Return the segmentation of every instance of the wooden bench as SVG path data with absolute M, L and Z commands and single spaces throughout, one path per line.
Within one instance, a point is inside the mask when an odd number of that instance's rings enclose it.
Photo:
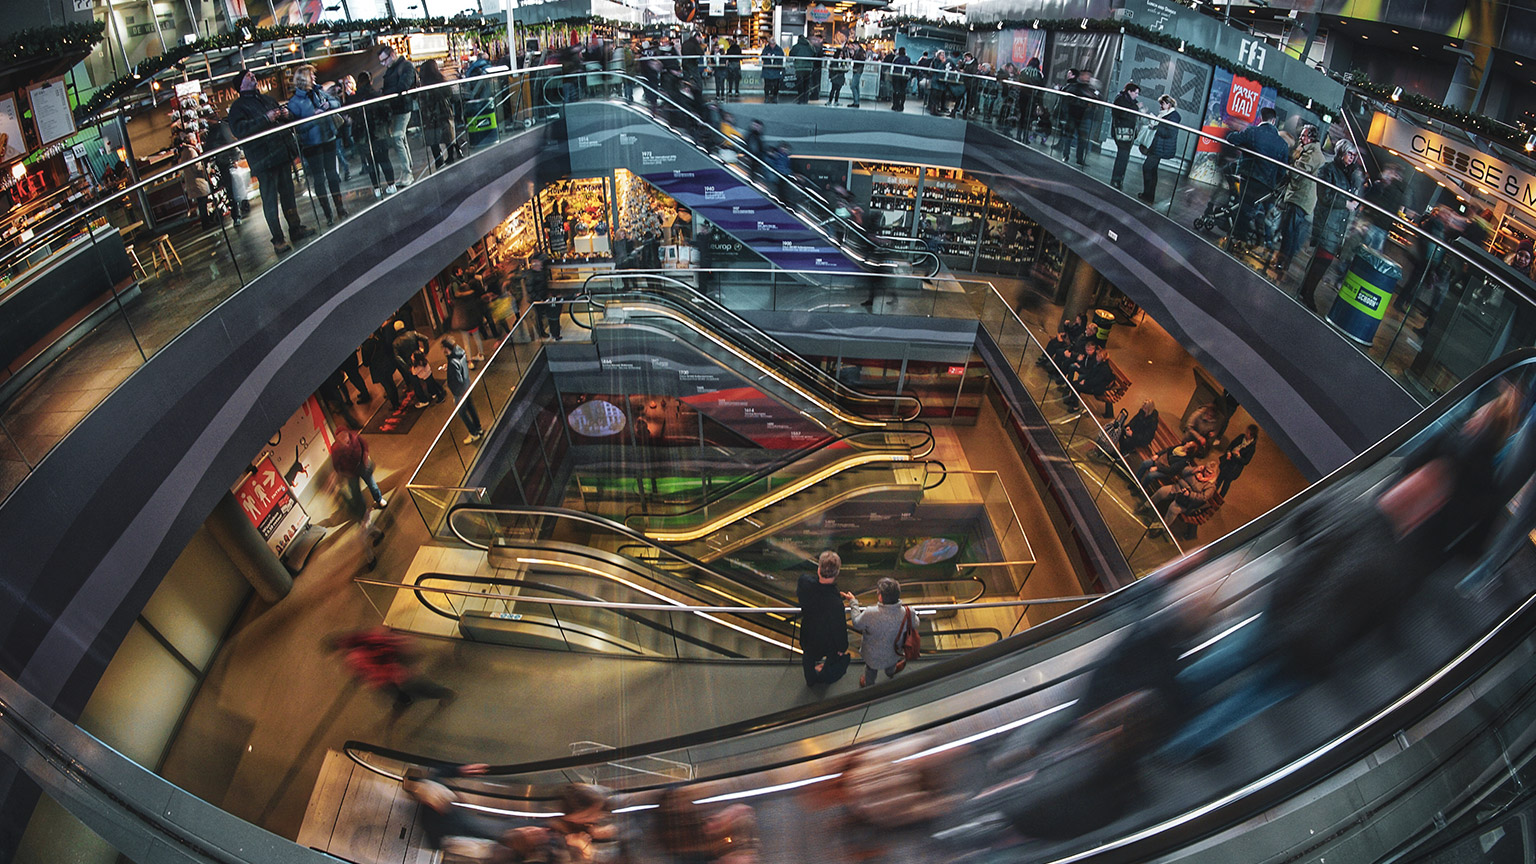
M 1107 406 L 1113 406 L 1123 398 L 1131 384 L 1130 380 L 1115 362 L 1110 359 L 1106 359 L 1114 375 L 1115 380 L 1105 392 L 1103 399 Z

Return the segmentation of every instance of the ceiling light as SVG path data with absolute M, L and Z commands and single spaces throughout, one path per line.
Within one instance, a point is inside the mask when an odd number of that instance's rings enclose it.
M 1514 60 L 1516 66 L 1524 66 L 1523 61 L 1519 60 Z
M 1415 51 L 1419 51 L 1420 50 L 1419 46 L 1415 45 L 1411 45 L 1411 49 Z
M 1365 34 L 1362 34 L 1361 39 L 1364 40 L 1368 40 L 1369 36 Z

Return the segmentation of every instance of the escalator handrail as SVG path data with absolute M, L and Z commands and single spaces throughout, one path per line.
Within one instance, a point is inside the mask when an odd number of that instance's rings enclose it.
M 630 524 L 631 520 L 644 518 L 667 519 L 688 516 L 720 500 L 793 466 L 815 454 L 822 452 L 833 446 L 864 435 L 885 435 L 891 432 L 870 430 L 841 435 L 826 439 L 817 444 L 794 451 L 784 458 L 761 466 L 751 474 L 733 481 L 702 500 L 676 512 L 664 513 L 655 513 L 647 511 L 631 512 L 624 517 L 625 525 Z M 931 452 L 936 441 L 929 427 L 923 433 L 923 438 L 911 448 L 907 448 L 907 458 L 902 463 L 909 465 L 926 464 L 921 458 Z M 928 450 L 920 454 L 913 451 L 926 446 Z M 892 448 L 892 452 L 898 452 L 897 448 Z
M 859 250 L 847 249 L 822 228 L 828 222 L 836 222 L 846 232 L 859 236 L 870 249 L 880 250 L 883 244 L 870 236 L 864 229 L 836 213 L 832 205 L 817 192 L 778 171 L 773 166 L 742 149 L 737 149 L 739 156 L 750 160 L 758 170 L 769 173 L 803 192 L 810 191 L 806 198 L 819 206 L 824 213 L 814 218 L 822 221 L 807 223 L 845 254 L 862 264 L 876 269 L 914 266 L 916 262 L 931 262 L 926 275 L 935 276 L 942 271 L 942 262 L 937 254 L 926 248 L 909 250 L 916 260 L 904 262 L 877 260 Z M 664 93 L 643 80 L 618 72 L 603 72 L 610 79 L 637 86 L 707 130 L 725 145 L 736 147 L 731 138 Z M 720 162 L 713 153 L 684 132 L 627 100 L 606 98 L 597 100 L 589 99 L 578 101 L 601 101 L 642 116 L 667 129 L 713 162 Z M 791 214 L 796 212 L 794 206 L 760 183 L 748 171 L 746 176 L 737 175 L 739 180 Z M 549 96 L 549 86 L 564 79 L 572 78 L 583 81 L 594 73 L 582 73 L 550 76 L 543 79 L 545 98 L 553 104 L 557 101 Z M 908 240 L 917 238 L 890 238 Z
M 1521 365 L 1536 363 L 1536 348 L 1521 348 L 1490 363 L 1466 377 L 1424 410 L 1370 447 L 1311 486 L 1215 542 L 1175 560 L 1146 577 L 1006 639 L 968 652 L 965 656 L 922 667 L 884 684 L 879 692 L 859 690 L 769 714 L 690 733 L 624 746 L 605 753 L 606 761 L 684 749 L 866 709 L 875 704 L 896 699 L 911 690 L 993 662 L 1028 647 L 1045 643 L 1118 608 L 1139 602 L 1151 592 L 1228 553 L 1278 525 L 1315 496 L 1393 452 L 1441 418 L 1483 385 Z M 491 774 L 512 775 L 596 764 L 567 758 L 493 767 Z
M 610 606 L 597 597 L 547 583 L 519 578 L 467 576 L 430 572 L 419 574 L 411 584 L 362 579 L 354 580 L 356 584 L 391 585 L 403 590 L 411 590 L 421 604 L 436 614 L 454 621 L 462 621 L 462 614 L 445 613 L 422 596 L 423 592 L 442 594 L 446 596 L 466 596 L 483 598 L 489 596 L 482 593 L 421 587 L 425 581 L 446 581 L 502 587 L 522 587 L 562 595 L 561 598 L 544 598 L 516 595 L 507 595 L 496 599 L 508 602 L 544 603 L 551 606 L 563 605 L 587 608 L 604 608 L 622 618 L 730 658 L 745 659 L 741 654 L 679 631 L 649 617 L 629 613 L 637 610 L 626 604 Z M 555 602 L 559 599 L 582 601 L 578 603 Z
M 670 287 L 680 288 L 682 296 L 690 305 L 686 307 L 679 305 L 677 300 L 662 293 L 641 289 L 628 288 L 621 292 L 610 291 L 609 294 L 634 294 L 673 304 L 681 313 L 696 313 L 703 309 L 720 319 L 720 324 L 733 335 L 744 332 L 762 344 L 751 346 L 777 359 L 787 358 L 798 367 L 797 371 L 834 393 L 847 393 L 856 400 L 914 405 L 911 414 L 897 415 L 881 422 L 906 422 L 915 420 L 923 411 L 920 397 L 907 394 L 882 395 L 866 393 L 847 386 L 812 363 L 768 333 L 727 307 L 697 290 L 686 282 L 668 274 L 651 271 L 614 271 L 594 273 L 585 279 L 577 297 L 595 305 L 592 296 L 604 296 L 604 291 L 593 292 L 593 281 L 607 282 L 631 279 L 659 280 Z

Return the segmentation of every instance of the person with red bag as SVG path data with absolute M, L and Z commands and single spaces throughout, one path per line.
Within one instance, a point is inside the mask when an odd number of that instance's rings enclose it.
M 860 651 L 866 667 L 860 681 L 861 688 L 875 683 L 882 671 L 892 678 L 904 668 L 908 660 L 917 657 L 917 624 L 915 612 L 900 602 L 901 589 L 897 580 L 887 577 L 877 581 L 878 605 L 871 607 L 861 606 L 851 593 L 845 593 L 844 597 L 849 603 L 852 616 L 852 628 L 864 635 Z

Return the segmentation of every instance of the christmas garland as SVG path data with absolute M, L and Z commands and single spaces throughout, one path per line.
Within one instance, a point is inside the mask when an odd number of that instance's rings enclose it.
M 415 19 L 387 18 L 266 27 L 258 27 L 252 18 L 239 19 L 231 32 L 198 40 L 192 43 L 175 45 L 160 55 L 147 58 L 135 65 L 131 72 L 100 88 L 78 112 L 88 118 L 112 102 L 126 95 L 155 75 L 201 52 L 226 49 L 258 43 L 354 33 L 397 33 L 412 29 L 442 28 L 451 25 L 467 25 L 479 16 L 457 16 L 453 19 L 438 17 Z
M 1207 50 L 1137 24 L 1111 19 L 1088 19 L 1075 18 L 1014 20 L 981 24 L 999 29 L 1038 29 L 1052 31 L 1120 32 L 1178 51 L 1198 60 L 1232 70 L 1275 90 L 1293 102 L 1306 103 L 1311 97 L 1282 85 L 1276 80 Z M 1523 123 L 1512 126 L 1484 115 L 1458 110 L 1404 89 L 1396 102 L 1410 109 L 1511 147 L 1522 148 L 1530 131 Z M 1395 89 L 1394 85 L 1371 82 L 1356 71 L 1351 86 L 1384 102 L 1390 101 Z M 912 24 L 935 27 L 954 23 L 914 16 L 900 16 L 892 22 L 897 26 Z M 1339 108 L 1321 108 L 1319 112 L 1340 116 Z M 979 28 L 974 22 L 968 28 L 973 31 Z
M 1392 93 L 1398 89 L 1394 85 L 1372 82 L 1357 70 L 1352 77 L 1351 86 L 1384 102 L 1392 102 L 1406 108 L 1446 122 L 1469 132 L 1517 149 L 1525 145 L 1529 131 L 1523 123 L 1513 125 L 1479 114 L 1459 110 L 1403 89 L 1397 100 L 1392 100 Z
M 19 31 L 10 35 L 0 42 L 0 65 L 10 64 L 43 56 L 67 56 L 73 53 L 87 53 L 103 39 L 105 21 L 90 21 L 35 28 Z
M 1289 100 L 1299 103 L 1316 102 L 1312 97 L 1284 85 L 1276 79 L 1205 49 L 1135 23 L 1113 19 L 1031 19 L 990 22 L 980 26 L 1000 29 L 1035 29 L 1059 32 L 1115 33 L 1134 36 L 1145 41 L 1177 51 L 1199 61 L 1223 67 L 1272 89 Z M 896 18 L 896 26 L 905 26 L 908 22 L 928 26 L 941 26 L 943 22 L 937 22 L 932 19 L 903 17 Z M 1313 109 L 1321 113 L 1338 114 L 1338 109 L 1319 105 Z M 974 22 L 968 26 L 971 31 L 978 30 L 978 25 Z

